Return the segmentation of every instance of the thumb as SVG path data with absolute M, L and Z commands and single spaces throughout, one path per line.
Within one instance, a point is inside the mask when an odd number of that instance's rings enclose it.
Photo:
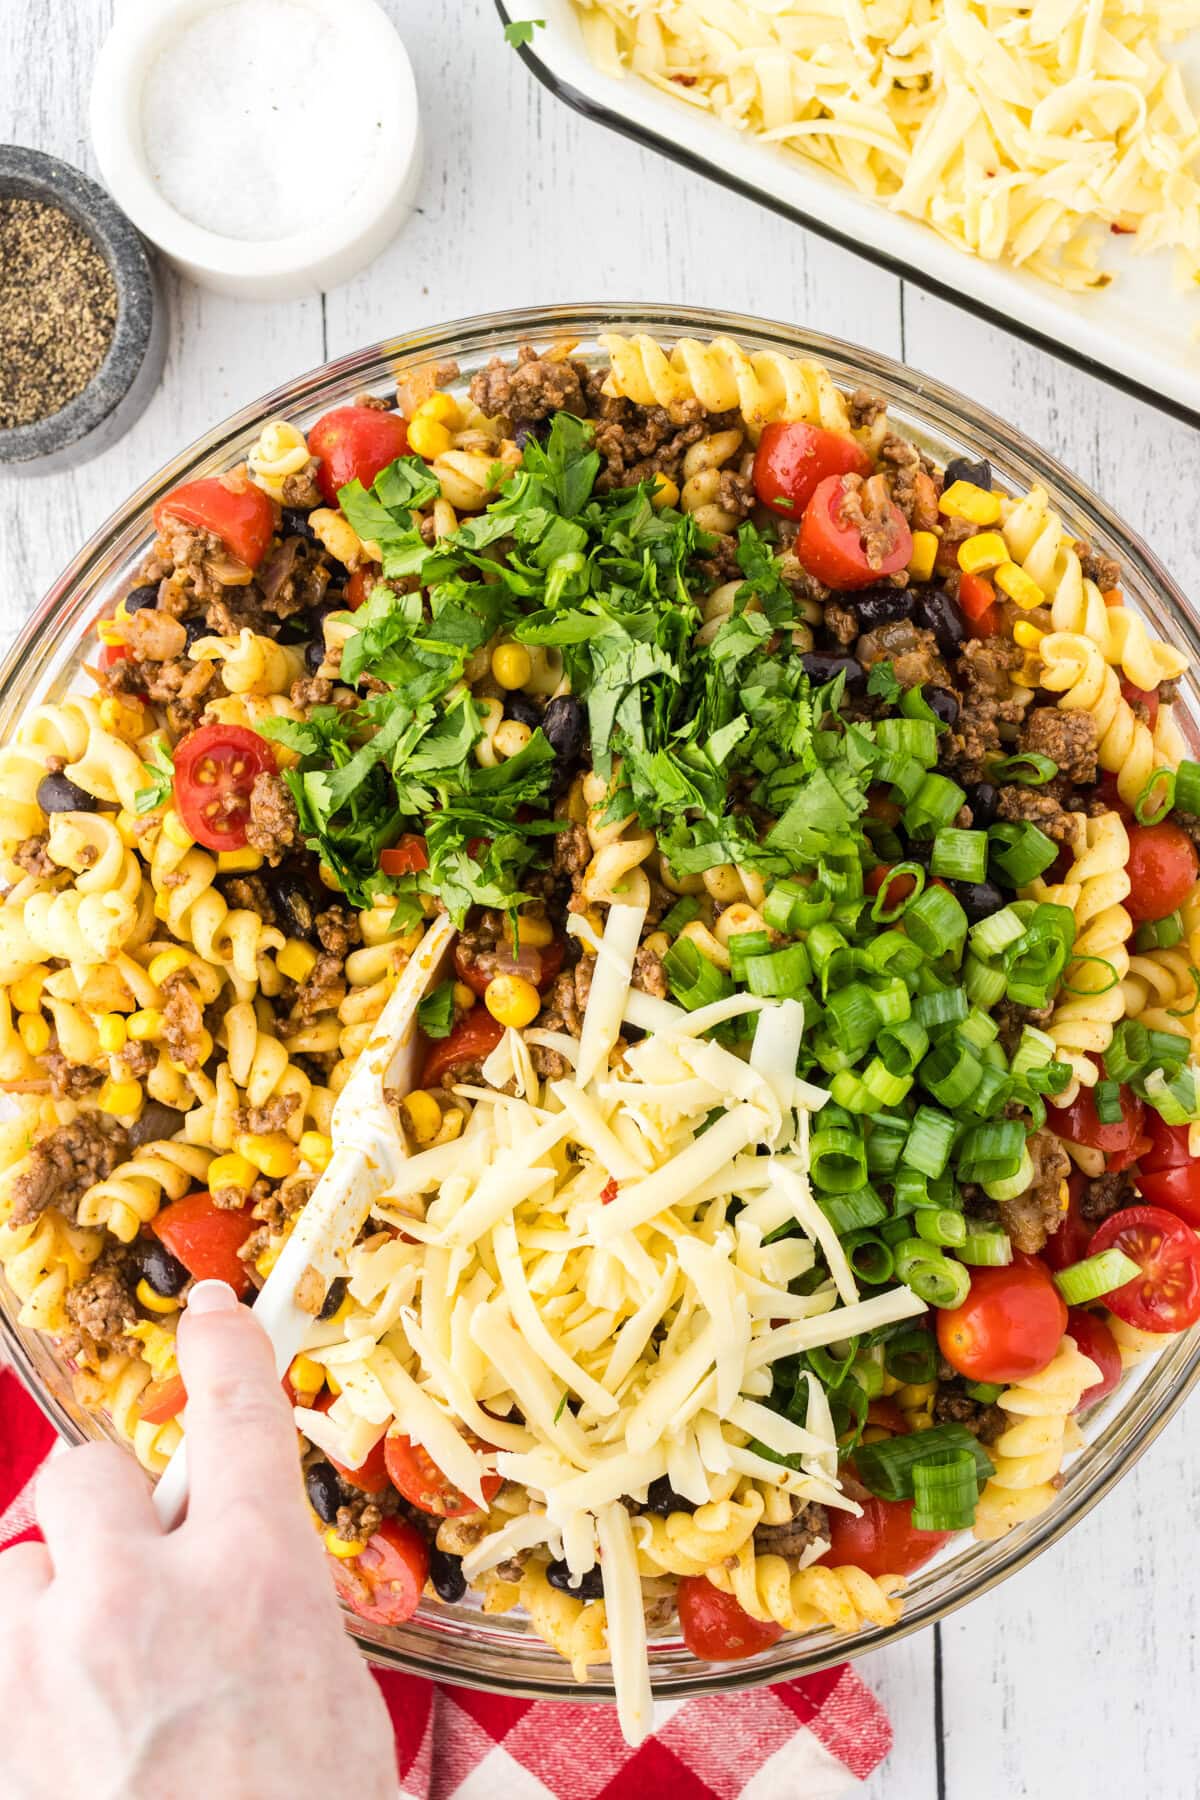
M 294 1423 L 276 1369 L 273 1348 L 259 1323 L 225 1282 L 206 1280 L 195 1284 L 179 1324 L 177 1346 L 180 1369 L 188 1394 L 186 1429 L 191 1489 L 188 1518 L 203 1522 L 228 1510 L 231 1502 L 250 1496 L 286 1526 L 290 1518 L 306 1526 Z

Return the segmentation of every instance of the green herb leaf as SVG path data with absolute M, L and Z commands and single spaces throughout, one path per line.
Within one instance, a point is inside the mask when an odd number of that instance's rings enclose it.
M 148 786 L 135 791 L 134 803 L 137 815 L 144 815 L 167 803 L 173 791 L 174 773 L 173 761 L 164 739 L 158 737 L 153 741 L 151 761 L 143 764 L 148 777 Z
M 896 676 L 892 660 L 884 659 L 874 664 L 869 672 L 867 684 L 867 693 L 880 697 L 890 704 L 898 703 L 903 690 Z
M 520 20 L 509 22 L 504 28 L 504 36 L 509 45 L 519 48 L 528 44 L 532 41 L 534 30 L 545 27 L 545 20 Z
M 438 1040 L 446 1038 L 451 1032 L 454 1022 L 454 980 L 447 980 L 440 984 L 419 1003 L 417 1011 L 419 1025 L 428 1038 Z

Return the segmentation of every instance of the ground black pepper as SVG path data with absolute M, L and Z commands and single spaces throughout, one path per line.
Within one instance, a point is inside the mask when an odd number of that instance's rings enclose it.
M 10 429 L 50 417 L 83 391 L 101 364 L 114 336 L 118 302 L 116 288 L 104 257 L 89 238 L 60 208 L 40 201 L 12 197 L 0 199 L 0 429 Z

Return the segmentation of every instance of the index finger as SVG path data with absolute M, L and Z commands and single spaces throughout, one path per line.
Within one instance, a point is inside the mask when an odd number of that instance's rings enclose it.
M 275 1365 L 272 1347 L 260 1325 L 224 1282 L 198 1282 L 179 1325 L 177 1348 L 180 1368 L 188 1394 L 186 1433 L 191 1489 L 187 1520 L 211 1525 L 249 1494 L 286 1527 L 291 1521 L 307 1530 L 295 1429 Z

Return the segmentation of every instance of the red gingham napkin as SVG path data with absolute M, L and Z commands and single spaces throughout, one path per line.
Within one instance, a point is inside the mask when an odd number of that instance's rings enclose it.
M 379 1671 L 377 1679 L 395 1727 L 400 1800 L 625 1800 L 831 1800 L 871 1773 L 891 1747 L 891 1727 L 876 1699 L 846 1664 L 815 1676 L 731 1695 L 657 1704 L 654 1735 L 635 1751 L 623 1742 L 612 1707 L 509 1699 Z M 36 1535 L 32 1504 L 33 1476 L 56 1440 L 52 1429 L 10 1370 L 0 1368 L 0 1548 Z

